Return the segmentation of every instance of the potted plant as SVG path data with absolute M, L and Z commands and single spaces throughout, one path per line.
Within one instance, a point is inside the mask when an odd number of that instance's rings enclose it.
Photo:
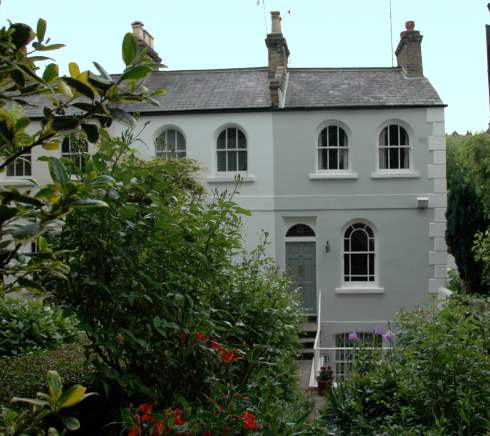
M 318 377 L 317 375 L 318 389 L 318 395 L 323 396 L 325 393 L 325 391 L 331 388 L 333 381 L 333 372 L 330 366 L 326 366 L 328 367 L 321 367 L 320 370 Z

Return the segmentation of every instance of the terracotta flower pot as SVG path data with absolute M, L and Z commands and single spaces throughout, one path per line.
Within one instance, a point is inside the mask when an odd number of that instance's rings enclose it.
M 331 381 L 319 380 L 318 383 L 318 395 L 323 396 L 324 396 L 327 391 L 331 389 L 332 383 Z

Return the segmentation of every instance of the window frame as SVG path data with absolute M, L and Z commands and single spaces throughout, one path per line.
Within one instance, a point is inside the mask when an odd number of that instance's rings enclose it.
M 184 159 L 188 157 L 187 152 L 187 139 L 182 129 L 176 126 L 172 125 L 166 125 L 159 129 L 156 133 L 153 140 L 154 151 L 156 159 L 164 160 L 177 159 Z M 163 135 L 167 135 L 171 131 L 177 132 L 175 138 L 176 147 L 173 151 L 167 146 L 163 149 L 159 150 L 157 146 L 159 138 Z M 183 144 L 183 149 L 178 149 L 178 135 L 182 136 Z M 173 158 L 168 156 L 174 154 Z M 182 156 L 177 156 L 180 154 L 185 154 Z M 166 157 L 162 157 L 163 154 Z
M 241 175 L 248 176 L 250 165 L 249 166 L 250 156 L 249 139 L 245 129 L 243 129 L 240 125 L 234 124 L 228 124 L 223 126 L 222 126 L 216 131 L 214 147 L 214 152 L 215 174 L 222 177 Z M 236 133 L 235 140 L 236 138 L 236 148 L 228 148 L 228 130 L 235 129 Z M 228 153 L 232 152 L 236 154 L 236 160 L 237 170 L 230 170 L 228 164 Z M 239 152 L 245 152 L 246 160 L 245 159 L 246 166 L 246 170 L 239 170 Z M 224 153 L 226 157 L 226 170 L 219 170 L 219 153 Z M 245 140 L 245 148 L 239 148 L 238 143 L 239 143 L 238 132 L 241 132 Z M 218 142 L 223 132 L 225 136 L 225 148 L 218 148 Z
M 30 147 L 28 150 L 20 155 L 7 165 L 5 170 L 5 174 L 7 178 L 12 179 L 24 177 L 32 177 L 32 172 L 33 168 L 32 161 L 32 150 Z M 22 168 L 22 174 L 17 174 L 17 165 L 21 162 Z M 28 165 L 28 175 L 25 170 Z M 13 175 L 8 173 L 13 169 Z
M 329 121 L 329 122 L 322 124 L 316 133 L 315 150 L 315 172 L 322 174 L 335 174 L 337 173 L 342 174 L 351 172 L 351 147 L 350 140 L 351 136 L 350 131 L 343 123 L 336 121 Z M 322 150 L 337 150 L 337 163 L 340 167 L 340 150 L 345 150 L 347 156 L 346 160 L 347 164 L 345 168 L 320 168 L 321 160 L 320 155 Z M 324 130 L 327 130 L 327 144 L 330 138 L 329 133 L 330 128 L 337 128 L 337 145 L 331 146 L 330 144 L 324 145 L 320 145 L 322 134 Z M 343 131 L 346 139 L 346 146 L 340 146 L 340 129 Z M 327 163 L 329 160 L 329 155 L 327 152 Z
M 75 137 L 71 135 L 66 137 L 62 142 L 61 147 L 61 157 L 72 161 L 75 168 L 80 171 L 84 170 L 89 154 L 89 141 L 82 137 Z M 79 141 L 85 146 L 86 150 L 81 152 L 80 149 L 75 151 L 72 148 L 72 141 L 74 140 Z M 69 151 L 67 152 L 63 150 L 66 139 L 69 144 Z
M 413 160 L 414 162 L 413 151 L 413 141 L 414 135 L 412 130 L 408 124 L 398 119 L 393 119 L 385 122 L 381 125 L 377 132 L 376 141 L 376 168 L 378 174 L 397 174 L 412 173 L 415 175 Z M 391 150 L 389 149 L 398 149 L 398 159 L 399 167 L 395 168 L 381 168 L 381 149 Z M 381 139 L 385 129 L 388 129 L 388 144 L 390 141 L 390 126 L 396 125 L 398 129 L 398 144 L 394 145 L 381 145 Z M 401 149 L 405 149 L 408 150 L 408 167 L 401 167 Z M 401 128 L 405 131 L 408 142 L 406 145 L 400 144 L 401 133 L 400 128 Z M 388 154 L 388 163 L 389 165 L 390 158 Z

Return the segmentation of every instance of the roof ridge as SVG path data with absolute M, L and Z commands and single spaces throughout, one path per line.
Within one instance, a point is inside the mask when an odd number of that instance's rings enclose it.
M 156 71 L 152 74 L 162 74 L 177 73 L 181 74 L 192 73 L 198 73 L 221 72 L 227 72 L 252 71 L 268 71 L 268 67 L 243 67 L 241 68 L 227 68 L 205 69 L 200 69 L 170 70 Z

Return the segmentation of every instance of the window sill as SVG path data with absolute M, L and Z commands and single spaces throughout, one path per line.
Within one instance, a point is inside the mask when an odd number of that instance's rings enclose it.
M 207 183 L 211 184 L 230 183 L 236 183 L 239 175 L 239 182 L 244 183 L 255 183 L 255 176 L 251 174 L 246 175 L 238 173 L 234 174 L 230 174 L 219 176 L 220 175 L 214 176 L 207 176 Z
M 384 288 L 382 288 L 374 286 L 346 286 L 344 287 L 336 288 L 335 292 L 337 293 L 335 294 L 383 294 L 384 292 Z
M 324 172 L 310 173 L 309 175 L 309 179 L 311 180 L 334 179 L 357 179 L 358 177 L 358 173 L 354 172 L 346 171 L 339 171 L 337 172 L 334 171 L 330 172 Z
M 371 174 L 371 178 L 375 179 L 390 178 L 419 178 L 420 176 L 419 172 L 410 170 L 406 171 L 407 170 L 402 170 L 398 171 L 398 170 L 387 171 L 379 170 L 381 171 L 372 172 Z

